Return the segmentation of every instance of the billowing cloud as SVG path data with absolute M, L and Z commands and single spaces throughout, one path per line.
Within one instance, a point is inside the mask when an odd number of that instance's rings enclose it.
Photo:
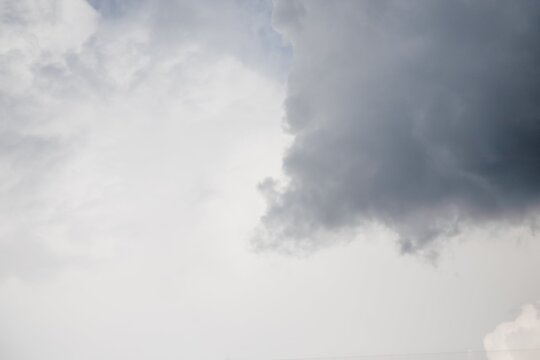
M 169 149 L 176 160 L 189 157 L 203 161 L 205 151 L 185 138 L 194 132 L 217 148 L 221 145 L 210 130 L 201 131 L 210 121 L 217 130 L 227 121 L 215 123 L 215 118 L 231 119 L 228 126 L 244 120 L 240 110 L 252 115 L 254 106 L 267 110 L 267 103 L 275 100 L 274 88 L 263 78 L 283 72 L 287 51 L 270 25 L 271 4 L 266 1 L 248 3 L 202 1 L 112 1 L 54 0 L 33 1 L 7 0 L 0 7 L 0 275 L 37 276 L 47 269 L 68 262 L 83 264 L 90 258 L 108 256 L 118 238 L 127 238 L 124 224 L 135 210 L 125 205 L 137 197 L 125 195 L 130 184 L 138 183 L 140 192 L 158 192 L 147 177 L 139 176 L 136 166 L 156 167 L 156 173 L 181 172 L 165 166 L 167 138 L 174 143 Z M 182 179 L 188 179 L 187 173 L 196 173 L 196 165 L 186 163 Z M 245 104 L 245 87 L 250 87 L 250 96 L 261 97 Z M 141 160 L 156 156 L 150 165 Z M 228 139 L 226 132 L 221 132 L 222 139 Z M 168 174 L 172 180 L 180 175 Z
M 515 320 L 499 324 L 495 329 L 484 338 L 484 346 L 488 356 L 488 360 L 530 360 L 537 359 L 540 355 L 540 312 L 538 306 L 532 304 L 528 304 L 523 306 L 520 313 Z
M 276 1 L 273 24 L 293 43 L 294 61 L 288 82 L 285 126 L 294 139 L 283 160 L 285 180 L 267 179 L 260 185 L 268 200 L 268 208 L 257 244 L 262 247 L 311 249 L 329 240 L 327 236 L 368 224 L 383 224 L 398 233 L 401 250 L 410 253 L 430 251 L 437 240 L 457 233 L 463 224 L 475 225 L 495 221 L 522 221 L 534 215 L 540 202 L 540 5 L 535 1 L 445 1 Z
M 49 210 L 42 206 L 42 189 L 51 179 L 59 164 L 74 150 L 71 136 L 81 129 L 81 119 L 69 119 L 69 115 L 60 110 L 58 96 L 66 95 L 66 104 L 72 105 L 77 92 L 84 92 L 84 82 L 74 87 L 74 77 L 69 70 L 69 59 L 83 50 L 84 45 L 96 31 L 98 16 L 85 1 L 42 1 L 37 7 L 35 2 L 25 1 L 4 1 L 0 10 L 0 98 L 1 109 L 0 148 L 0 170 L 2 178 L 0 192 L 0 249 L 1 255 L 0 275 L 13 272 L 23 274 L 36 267 L 45 268 L 55 264 L 58 259 L 50 256 L 49 248 L 40 241 L 40 226 Z
M 155 1 L 143 0 L 89 0 L 90 3 L 108 23 L 116 23 L 124 21 L 136 21 L 137 27 L 142 25 L 148 29 L 153 52 L 167 52 L 183 43 L 204 45 L 215 52 L 228 54 L 240 59 L 247 65 L 275 75 L 284 75 L 290 51 L 273 28 L 270 21 L 272 8 L 271 2 L 267 0 L 248 1 L 250 2 L 206 0 L 202 1 L 184 0 L 159 0 Z

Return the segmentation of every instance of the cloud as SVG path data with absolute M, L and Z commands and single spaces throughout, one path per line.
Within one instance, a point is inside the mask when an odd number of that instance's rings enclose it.
M 528 304 L 523 306 L 520 313 L 515 320 L 499 324 L 492 332 L 485 336 L 484 341 L 484 347 L 488 355 L 488 360 L 530 360 L 537 359 L 540 354 L 540 323 L 540 311 L 538 306 L 533 304 Z M 510 350 L 508 352 L 503 350 Z
M 47 0 L 7 0 L 0 7 L 0 278 L 7 276 L 37 277 L 52 269 L 68 264 L 84 264 L 110 255 L 120 240 L 128 237 L 125 223 L 147 214 L 133 204 L 136 191 L 154 195 L 147 205 L 154 204 L 161 188 L 150 175 L 141 175 L 141 165 L 178 180 L 177 186 L 193 186 L 191 198 L 202 190 L 177 178 L 180 171 L 173 165 L 171 170 L 163 163 L 174 154 L 175 161 L 185 161 L 182 179 L 190 179 L 189 171 L 196 173 L 196 161 L 206 161 L 207 151 L 186 137 L 197 135 L 199 140 L 213 141 L 216 149 L 222 144 L 211 134 L 227 122 L 214 123 L 214 130 L 205 128 L 207 123 L 236 116 L 229 124 L 230 130 L 221 132 L 221 139 L 228 139 L 233 124 L 244 120 L 239 107 L 248 114 L 259 114 L 252 107 L 266 108 L 276 99 L 273 83 L 264 78 L 281 71 L 287 54 L 270 25 L 270 6 L 266 1 L 247 4 L 204 1 L 119 1 Z M 251 87 L 250 96 L 266 97 L 246 106 L 246 87 Z M 271 54 L 266 61 L 257 62 L 264 52 Z M 178 190 L 168 189 L 168 200 Z
M 165 52 L 181 43 L 202 44 L 216 52 L 228 54 L 240 59 L 247 65 L 272 75 L 284 76 L 291 51 L 271 26 L 272 3 L 268 0 L 244 1 L 228 1 L 206 0 L 202 1 L 186 0 L 158 0 L 154 1 L 144 0 L 89 0 L 89 2 L 108 22 L 117 23 L 127 19 L 134 20 L 147 27 L 154 52 Z
M 0 187 L 0 249 L 1 255 L 0 275 L 14 272 L 25 275 L 35 267 L 44 268 L 52 266 L 59 260 L 50 256 L 50 251 L 39 239 L 39 228 L 47 212 L 46 208 L 42 207 L 40 197 L 45 184 L 53 178 L 59 164 L 73 151 L 71 135 L 77 132 L 81 124 L 78 119 L 70 119 L 60 126 L 61 121 L 66 120 L 58 102 L 58 97 L 67 92 L 73 84 L 67 61 L 70 57 L 83 51 L 84 45 L 96 31 L 98 16 L 87 3 L 80 1 L 45 1 L 38 3 L 27 1 L 8 1 L 3 3 L 0 12 L 0 100 L 2 124 L 0 130 L 0 171 L 2 180 Z M 73 104 L 74 93 L 66 98 L 66 104 Z
M 402 253 L 432 253 L 441 239 L 457 234 L 464 225 L 477 225 L 497 221 L 525 221 L 534 215 L 540 203 L 540 33 L 540 7 L 536 1 L 458 1 L 448 2 L 416 1 L 276 1 L 273 24 L 293 43 L 294 60 L 288 82 L 285 127 L 294 139 L 283 159 L 284 181 L 268 178 L 262 185 L 268 205 L 256 243 L 259 247 L 312 249 L 332 241 L 327 236 L 373 223 L 382 224 L 397 232 Z

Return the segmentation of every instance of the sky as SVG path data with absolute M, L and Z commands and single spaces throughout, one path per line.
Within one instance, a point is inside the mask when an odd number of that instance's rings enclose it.
M 540 6 L 537 1 L 319 0 L 0 0 L 0 358 L 8 360 L 279 359 L 340 359 L 531 360 L 540 358 L 540 249 L 539 232 L 540 177 Z

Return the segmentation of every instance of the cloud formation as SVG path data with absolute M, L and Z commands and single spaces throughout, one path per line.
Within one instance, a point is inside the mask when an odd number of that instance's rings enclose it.
M 484 338 L 484 347 L 488 354 L 488 360 L 530 360 L 537 359 L 540 354 L 540 314 L 538 306 L 532 304 L 528 304 L 523 306 L 520 313 L 515 320 L 499 324 L 495 329 Z M 516 350 L 507 352 L 503 350 Z
M 540 7 L 537 1 L 445 1 L 276 1 L 273 24 L 293 43 L 294 61 L 288 82 L 285 126 L 294 139 L 283 160 L 284 182 L 269 178 L 260 185 L 267 198 L 268 210 L 262 220 L 263 230 L 256 243 L 261 247 L 286 248 L 315 248 L 325 241 L 321 233 L 332 234 L 367 224 L 382 224 L 397 232 L 402 253 L 426 252 L 440 239 L 457 233 L 462 224 L 478 224 L 498 220 L 524 220 L 536 211 L 540 202 Z
M 189 129 L 180 130 L 181 126 L 205 119 L 230 116 L 229 103 L 244 104 L 246 86 L 258 87 L 250 94 L 272 93 L 264 80 L 251 73 L 276 74 L 282 72 L 286 54 L 270 24 L 270 4 L 264 0 L 247 3 L 203 1 L 122 1 L 46 0 L 38 2 L 27 0 L 7 0 L 0 7 L 0 278 L 9 275 L 32 277 L 66 262 L 86 263 L 89 258 L 109 253 L 127 212 L 125 204 L 129 199 L 118 200 L 118 181 L 143 182 L 138 174 L 127 180 L 133 157 L 143 158 L 151 155 L 150 147 L 164 144 L 171 134 L 178 136 L 175 159 L 181 158 L 180 150 L 195 157 L 203 155 L 184 148 L 190 142 L 181 138 Z M 144 134 L 158 134 L 162 139 L 153 143 L 150 135 L 142 139 L 136 130 Z M 259 101 L 258 106 L 265 110 L 266 98 Z M 118 149 L 119 142 L 124 144 L 124 153 Z M 152 165 L 163 164 L 157 160 Z

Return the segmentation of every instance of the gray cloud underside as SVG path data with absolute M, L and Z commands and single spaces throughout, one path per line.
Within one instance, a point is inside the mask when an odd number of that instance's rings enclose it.
M 313 236 L 320 231 L 333 232 L 371 222 L 382 223 L 398 232 L 402 252 L 414 252 L 426 249 L 443 235 L 453 235 L 463 223 L 476 224 L 494 220 L 521 220 L 535 212 L 540 202 L 540 5 L 537 1 L 399 1 L 284 1 L 275 3 L 274 24 L 293 44 L 295 57 L 288 83 L 285 126 L 295 138 L 283 160 L 283 168 L 288 181 L 284 186 L 269 178 L 261 186 L 268 198 L 268 210 L 262 221 L 267 234 L 260 246 L 282 247 L 299 245 L 318 246 Z

